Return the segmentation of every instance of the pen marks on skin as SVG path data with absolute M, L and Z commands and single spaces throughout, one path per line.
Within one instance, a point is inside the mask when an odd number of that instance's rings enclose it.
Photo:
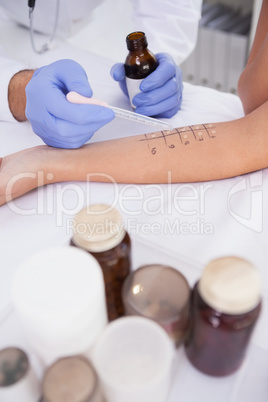
M 193 143 L 210 139 L 216 138 L 216 130 L 214 124 L 202 124 L 198 125 L 194 125 L 177 128 L 173 130 L 166 130 L 149 134 L 144 134 L 144 138 L 138 141 L 145 141 L 151 154 L 156 156 L 157 152 L 157 142 L 162 141 L 167 148 L 174 149 L 178 146 L 187 146 Z

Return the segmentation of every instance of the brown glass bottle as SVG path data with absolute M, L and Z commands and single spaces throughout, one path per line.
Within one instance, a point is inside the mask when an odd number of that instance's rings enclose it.
M 159 64 L 155 56 L 148 48 L 148 44 L 146 36 L 144 32 L 134 32 L 129 34 L 126 38 L 127 47 L 129 51 L 124 64 L 125 69 L 126 81 L 129 97 L 132 106 L 135 110 L 135 106 L 132 104 L 132 100 L 135 95 L 140 92 L 139 88 L 141 81 L 145 78 L 155 70 Z
M 208 375 L 217 376 L 229 375 L 237 370 L 243 362 L 250 339 L 261 309 L 260 282 L 258 274 L 254 267 L 246 261 L 235 257 L 226 257 L 212 261 L 206 268 L 203 275 L 193 288 L 191 303 L 191 326 L 188 338 L 185 343 L 186 354 L 192 364 L 199 370 Z
M 107 310 L 109 321 L 116 319 L 124 315 L 124 308 L 122 300 L 122 287 L 125 279 L 131 271 L 131 241 L 129 235 L 124 229 L 122 219 L 118 211 L 105 204 L 95 204 L 81 210 L 75 217 L 74 221 L 73 234 L 70 245 L 81 248 L 93 255 L 101 266 L 104 278 Z

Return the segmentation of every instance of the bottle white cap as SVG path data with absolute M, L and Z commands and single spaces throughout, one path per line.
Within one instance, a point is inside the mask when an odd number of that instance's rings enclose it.
M 241 258 L 233 256 L 228 257 L 224 257 L 213 260 L 205 267 L 203 274 L 198 284 L 198 289 L 201 296 L 206 303 L 211 307 L 223 313 L 234 315 L 237 314 L 242 314 L 252 310 L 259 304 L 261 297 L 261 279 L 258 271 L 251 263 Z
M 106 204 L 93 204 L 82 209 L 74 218 L 73 233 L 73 237 L 72 239 L 75 245 L 91 252 L 101 252 L 106 251 L 115 247 L 122 241 L 126 233 L 121 216 L 117 210 Z

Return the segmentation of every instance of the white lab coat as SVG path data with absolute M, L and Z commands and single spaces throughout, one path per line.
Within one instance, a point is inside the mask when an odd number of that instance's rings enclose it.
M 202 0 L 129 0 L 132 4 L 133 11 L 132 16 L 133 25 L 135 29 L 145 31 L 151 48 L 155 52 L 166 52 L 172 55 L 178 65 L 191 53 L 196 43 L 198 28 L 198 24 L 201 14 L 201 10 Z M 60 10 L 57 31 L 58 38 L 66 38 L 75 33 L 85 25 L 89 23 L 93 10 L 101 4 L 105 0 L 60 0 Z M 19 63 L 0 57 L 0 121 L 14 120 L 7 105 L 7 90 L 9 81 L 15 72 L 24 67 Z M 36 4 L 34 12 L 34 28 L 42 33 L 51 34 L 55 18 L 53 11 L 55 8 L 56 0 L 36 0 Z M 29 13 L 26 0 L 0 0 L 0 13 L 5 14 L 9 18 L 25 26 L 29 26 Z M 110 1 L 124 2 L 128 0 L 112 0 Z

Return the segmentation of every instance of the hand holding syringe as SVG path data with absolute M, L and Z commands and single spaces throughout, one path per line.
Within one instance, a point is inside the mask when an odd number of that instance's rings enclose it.
M 67 100 L 72 103 L 81 104 L 90 104 L 103 106 L 109 108 L 114 111 L 116 116 L 125 119 L 130 120 L 137 123 L 143 124 L 159 129 L 167 130 L 171 130 L 174 128 L 170 124 L 156 119 L 123 109 L 117 107 L 111 106 L 107 103 L 103 101 L 92 98 L 89 98 L 81 95 L 76 92 L 72 91 L 66 95 Z

